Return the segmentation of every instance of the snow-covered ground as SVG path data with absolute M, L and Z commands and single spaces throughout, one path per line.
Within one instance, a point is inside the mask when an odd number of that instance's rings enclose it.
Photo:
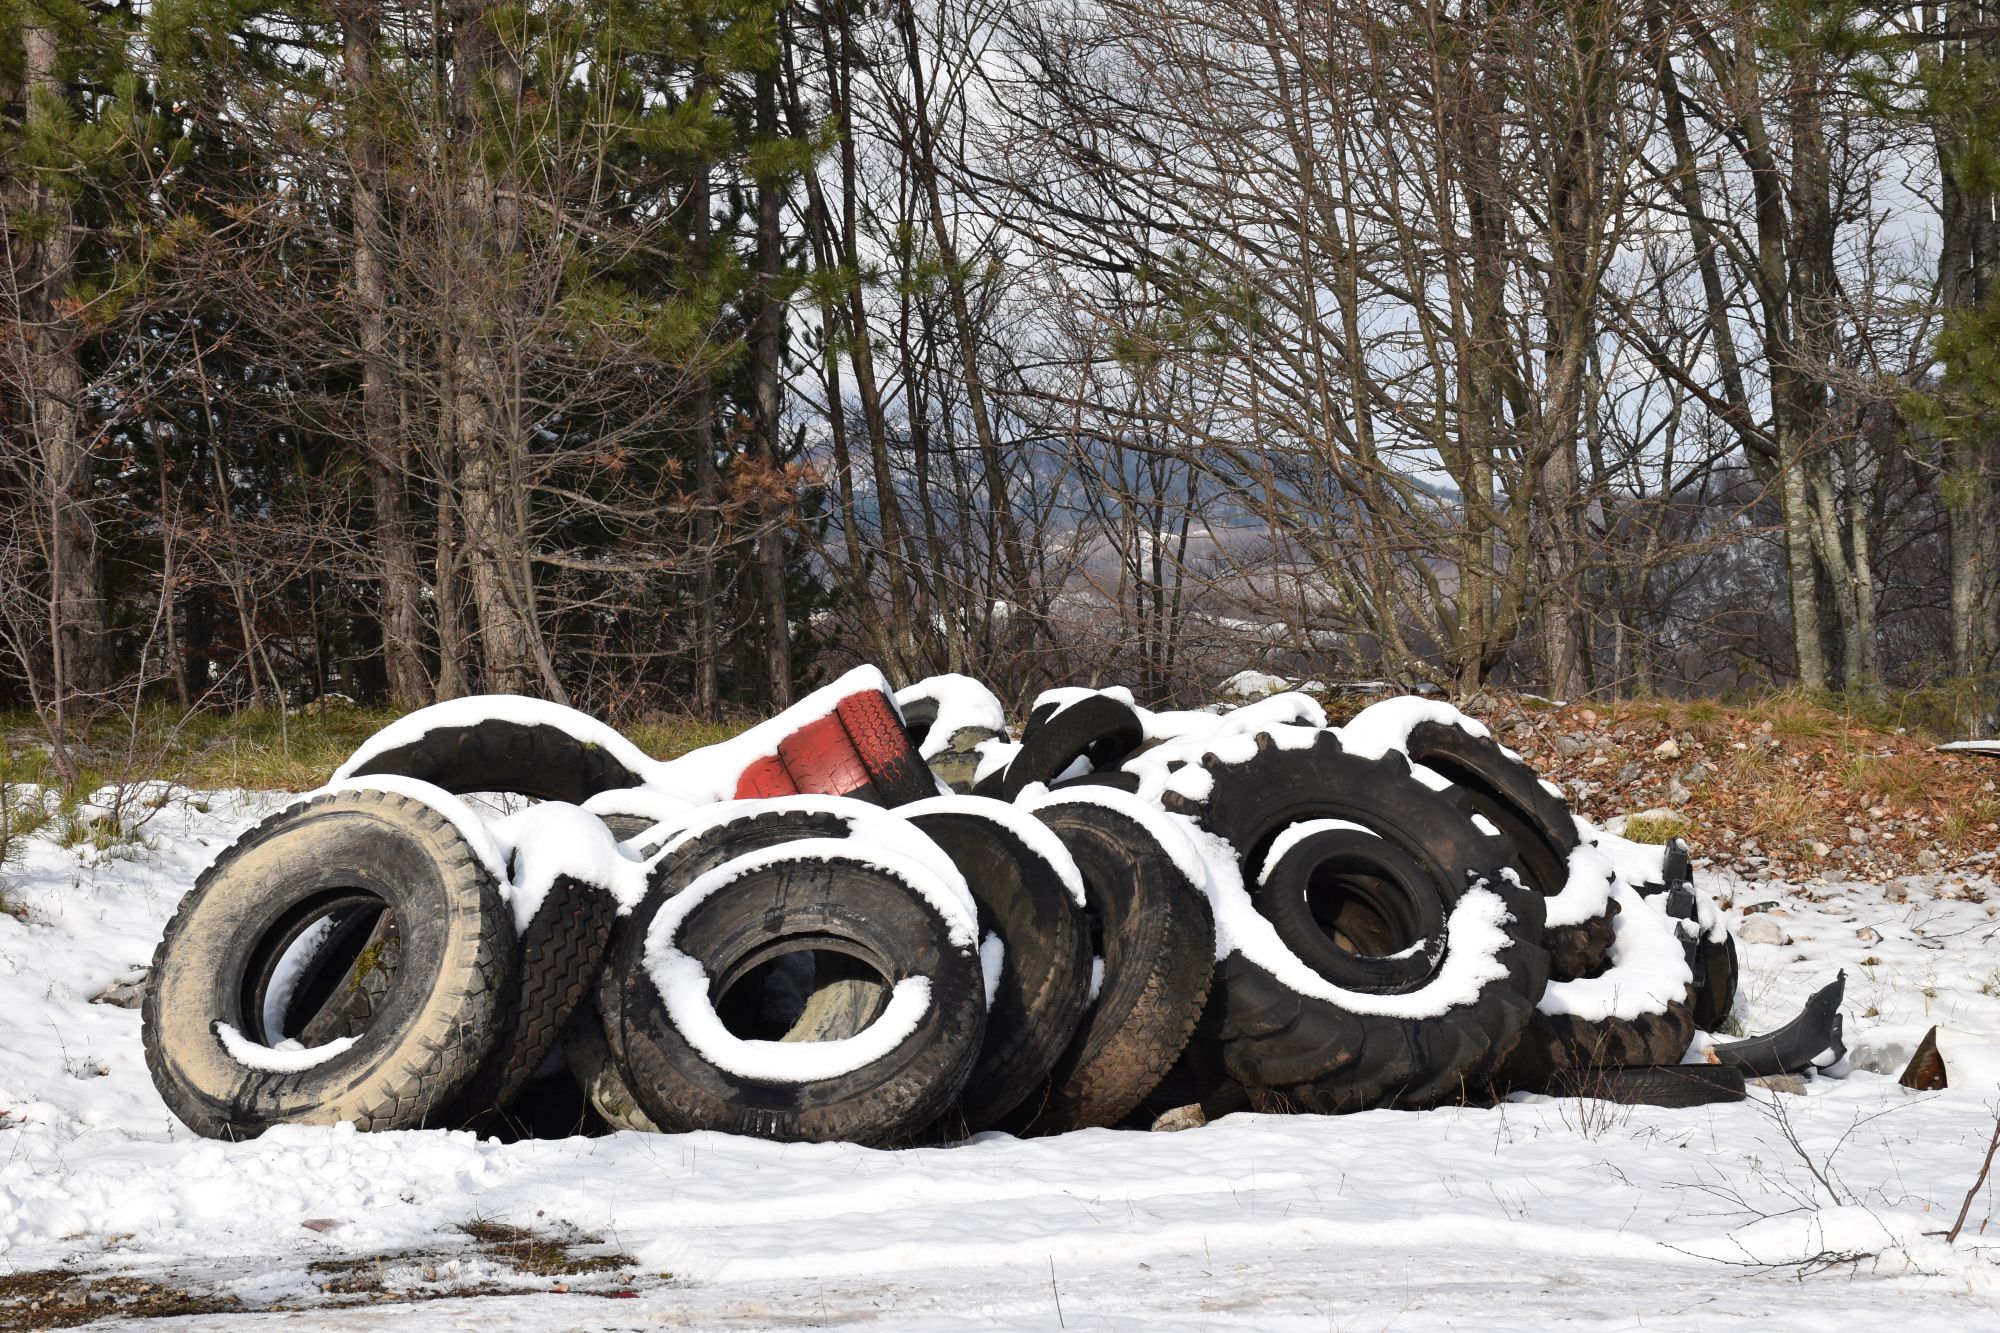
M 11 914 L 0 914 L 0 1283 L 45 1269 L 135 1280 L 242 1307 L 163 1321 L 192 1327 L 568 1329 L 572 1328 L 926 1326 L 1315 1329 L 1714 1328 L 2000 1328 L 2000 1181 L 1977 1190 L 1960 1243 L 1944 1245 L 1993 1131 L 2000 1088 L 1913 1094 L 1894 1081 L 1910 1048 L 1932 1022 L 2000 1037 L 2000 887 L 1938 875 L 1886 885 L 1710 882 L 1734 909 L 1778 903 L 1760 930 L 1788 942 L 1746 944 L 1738 1021 L 1755 1030 L 1780 1022 L 1838 967 L 1847 969 L 1847 1033 L 1855 1072 L 1742 1105 L 1682 1111 L 1528 1099 L 1493 1108 L 1319 1118 L 1241 1115 L 1179 1135 L 1095 1131 L 1030 1142 L 992 1134 L 953 1148 L 883 1153 L 844 1146 L 783 1146 L 702 1133 L 499 1145 L 462 1133 L 360 1134 L 293 1127 L 233 1146 L 196 1139 L 171 1119 L 147 1080 L 135 1011 L 88 1000 L 145 962 L 178 896 L 217 848 L 285 797 L 235 793 L 173 799 L 142 828 L 143 848 L 69 851 L 39 837 L 0 881 Z M 477 1223 L 523 1228 L 556 1249 L 559 1263 L 526 1263 Z M 0 1327 L 33 1326 L 33 1317 L 0 1304 Z

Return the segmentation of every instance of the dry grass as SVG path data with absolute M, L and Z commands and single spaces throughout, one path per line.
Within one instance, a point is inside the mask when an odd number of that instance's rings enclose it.
M 149 709 L 134 726 L 130 719 L 105 718 L 78 728 L 71 740 L 83 777 L 65 805 L 69 809 L 90 793 L 112 784 L 162 780 L 197 790 L 238 789 L 305 791 L 321 785 L 356 748 L 399 715 L 388 711 L 332 706 L 308 711 L 253 710 L 186 714 L 166 708 Z M 671 758 L 732 736 L 748 725 L 748 720 L 713 722 L 658 715 L 614 725 L 655 758 Z M 8 741 L 0 785 L 52 785 L 57 780 L 32 715 L 0 715 L 0 732 Z M 4 849 L 5 813 L 0 809 L 0 849 Z
M 1933 765 L 1923 757 L 1914 755 L 1880 755 L 1857 753 L 1848 760 L 1840 775 L 1841 784 L 1856 794 L 1892 801 L 1903 806 L 1919 806 L 1928 802 L 1934 778 Z
M 1689 836 L 1690 822 L 1676 813 L 1661 813 L 1631 816 L 1625 824 L 1623 836 L 1635 842 L 1662 845 L 1673 838 Z

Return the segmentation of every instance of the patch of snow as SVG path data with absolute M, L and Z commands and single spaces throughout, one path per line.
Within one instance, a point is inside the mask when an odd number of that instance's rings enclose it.
M 1614 865 L 1594 843 L 1580 840 L 1567 857 L 1568 875 L 1561 891 L 1545 899 L 1545 925 L 1557 928 L 1579 925 L 1602 915 L 1610 898 L 1616 873 Z
M 975 744 L 973 752 L 979 756 L 973 775 L 975 785 L 1005 770 L 1021 749 L 1021 742 L 995 737 Z
M 926 678 L 896 693 L 895 698 L 900 708 L 920 700 L 931 700 L 936 702 L 936 717 L 918 750 L 927 761 L 945 752 L 955 734 L 968 727 L 986 729 L 1004 736 L 1007 730 L 1005 709 L 1000 699 L 983 684 L 969 676 L 947 673 Z
M 1662 913 L 1649 908 L 1635 891 L 1622 882 L 1616 882 L 1610 892 L 1620 911 L 1613 917 L 1614 939 L 1608 955 L 1610 964 L 1600 976 L 1564 982 L 1551 981 L 1538 1005 L 1541 1012 L 1552 1015 L 1568 1014 L 1585 1021 L 1628 1020 L 1659 1011 L 1684 998 L 1693 978 L 1677 934 Z
M 1266 883 L 1272 871 L 1287 854 L 1300 842 L 1318 832 L 1343 830 L 1356 832 L 1379 838 L 1379 834 L 1363 825 L 1348 820 L 1329 818 L 1320 818 L 1294 822 L 1282 829 L 1273 840 L 1258 871 L 1257 880 L 1260 885 Z
M 1092 955 L 1091 970 L 1087 988 L 1086 1011 L 1095 1005 L 1101 993 L 1105 976 L 1105 959 L 1100 955 Z
M 283 1040 L 275 1046 L 266 1046 L 248 1039 L 229 1023 L 217 1021 L 214 1030 L 222 1046 L 231 1059 L 246 1067 L 266 1072 L 293 1073 L 305 1071 L 330 1061 L 354 1046 L 359 1037 L 342 1037 L 310 1049 L 291 1039 Z
M 1285 678 L 1252 669 L 1245 669 L 1229 677 L 1221 683 L 1220 690 L 1225 696 L 1249 699 L 1258 699 L 1290 689 L 1290 682 Z
M 986 1005 L 990 1009 L 995 999 L 1003 972 L 1005 952 L 1004 942 L 998 932 L 988 932 L 980 946 L 979 952 L 984 984 Z
M 1411 730 L 1427 721 L 1457 727 L 1477 739 L 1491 735 L 1485 725 L 1443 701 L 1400 695 L 1371 705 L 1337 729 L 1343 749 L 1366 758 L 1379 758 L 1390 751 L 1406 752 Z
M 510 901 L 517 932 L 524 933 L 559 876 L 594 886 L 611 895 L 625 914 L 642 901 L 648 886 L 646 864 L 615 838 L 600 818 L 583 807 L 561 802 L 542 802 L 493 822 L 494 839 L 511 850 L 513 885 Z

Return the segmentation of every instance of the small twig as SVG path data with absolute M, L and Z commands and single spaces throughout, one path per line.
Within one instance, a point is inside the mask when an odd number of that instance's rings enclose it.
M 1051 1290 L 1058 1316 L 1059 1327 L 1067 1329 L 1062 1310 L 1052 1254 L 1049 1258 Z
M 1966 1195 L 1957 1219 L 1945 1238 L 1948 1244 L 1955 1242 L 1963 1227 L 1974 1199 L 1988 1178 L 1996 1153 L 2000 1148 L 2000 1113 L 1996 1113 L 1994 1131 L 1977 1176 Z

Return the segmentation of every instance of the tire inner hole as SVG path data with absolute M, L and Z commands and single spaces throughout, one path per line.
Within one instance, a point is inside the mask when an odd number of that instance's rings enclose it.
M 271 1047 L 291 1039 L 308 1048 L 361 1033 L 380 1007 L 380 1000 L 394 980 L 402 940 L 396 917 L 384 900 L 363 889 L 345 889 L 318 896 L 270 933 L 246 977 L 242 1031 Z
M 746 1040 L 797 1042 L 835 1041 L 855 1036 L 874 1022 L 888 1002 L 892 984 L 886 973 L 869 961 L 844 951 L 815 946 L 811 941 L 792 943 L 781 941 L 733 968 L 712 996 L 719 1019 L 731 1034 Z
M 1427 943 L 1410 895 L 1396 881 L 1364 867 L 1342 860 L 1323 863 L 1309 874 L 1305 888 L 1308 909 L 1319 928 L 1341 950 L 1360 957 L 1391 958 L 1407 955 Z

